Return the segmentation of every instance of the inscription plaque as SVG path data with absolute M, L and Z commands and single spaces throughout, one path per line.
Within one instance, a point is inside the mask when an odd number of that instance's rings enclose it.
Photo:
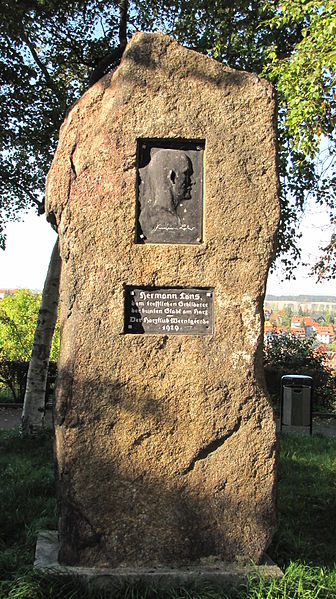
M 214 289 L 186 288 L 155 288 L 126 286 L 125 293 L 124 332 L 132 334 L 164 334 L 209 335 L 213 334 L 213 305 Z
M 137 157 L 137 206 L 136 243 L 201 243 L 203 232 L 203 160 L 204 142 L 181 141 L 175 140 L 138 140 Z

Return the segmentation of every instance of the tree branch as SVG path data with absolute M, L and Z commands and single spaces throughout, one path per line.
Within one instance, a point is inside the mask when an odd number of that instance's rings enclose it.
M 89 80 L 89 88 L 95 83 L 109 71 L 111 67 L 114 67 L 118 65 L 120 61 L 123 52 L 123 48 L 119 46 L 114 49 L 106 56 L 102 58 L 92 73 Z
M 128 0 L 121 0 L 120 3 L 119 37 L 119 46 L 115 48 L 107 55 L 100 60 L 90 76 L 89 83 L 89 88 L 108 72 L 111 68 L 115 68 L 120 62 L 122 55 L 127 43 L 127 32 L 128 10 Z
M 120 3 L 120 12 L 119 35 L 119 41 L 120 47 L 124 49 L 126 47 L 127 41 L 127 31 L 128 9 L 128 0 L 121 0 Z
M 40 59 L 33 45 L 30 41 L 26 33 L 24 33 L 24 40 L 30 51 L 32 55 L 34 60 L 42 72 L 45 78 L 48 87 L 53 91 L 60 102 L 61 102 L 60 92 L 57 86 L 52 79 L 46 67 Z
M 27 188 L 19 185 L 17 185 L 16 188 L 21 188 L 21 192 L 25 194 L 29 197 L 29 200 L 38 207 L 38 214 L 40 215 L 44 214 L 45 210 L 44 203 L 44 199 L 43 201 L 39 201 Z

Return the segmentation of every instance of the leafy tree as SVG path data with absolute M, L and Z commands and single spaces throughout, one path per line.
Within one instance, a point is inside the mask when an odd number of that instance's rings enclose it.
M 14 295 L 8 295 L 0 301 L 0 383 L 11 391 L 14 401 L 23 401 L 24 397 L 28 371 L 28 367 L 31 356 L 37 319 L 41 303 L 41 294 L 32 292 L 26 289 L 16 291 Z M 57 321 L 54 331 L 50 353 L 50 361 L 56 362 L 59 354 L 60 336 L 60 330 L 59 321 Z M 44 412 L 44 403 L 39 413 L 40 419 Z M 48 378 L 49 355 L 45 373 Z M 42 397 L 44 401 L 45 391 Z
M 41 294 L 32 292 L 26 289 L 16 291 L 14 295 L 9 295 L 0 300 L 0 357 L 2 360 L 29 361 L 32 349 L 37 317 L 41 300 Z M 51 360 L 56 361 L 58 357 L 59 349 L 59 323 L 57 323 L 53 339 L 50 356 Z
M 311 272 L 313 275 L 317 275 L 317 279 L 320 281 L 325 278 L 328 279 L 332 279 L 336 278 L 336 234 L 333 233 L 330 241 L 322 250 L 322 255 L 313 267 Z M 336 221 L 335 217 L 332 217 L 332 221 L 334 225 L 336 225 Z
M 282 255 L 282 262 L 289 278 L 299 258 L 297 222 L 304 208 L 308 194 L 320 203 L 325 203 L 330 209 L 332 220 L 335 209 L 335 92 L 336 66 L 334 45 L 336 13 L 334 0 L 284 0 L 280 2 L 272 0 L 235 2 L 211 0 L 205 3 L 201 0 L 167 1 L 148 0 L 146 4 L 144 27 L 156 28 L 163 22 L 168 32 L 181 42 L 214 57 L 234 68 L 250 70 L 270 79 L 276 87 L 279 104 L 278 133 L 279 161 L 279 172 L 282 184 L 280 193 L 281 217 L 277 243 L 276 257 Z M 321 134 L 328 148 L 324 152 L 322 161 L 316 160 Z M 321 270 L 317 264 L 316 271 L 327 276 L 328 269 Z M 333 256 L 329 253 L 329 261 L 330 265 Z
M 290 306 L 286 306 L 283 310 L 281 316 L 281 322 L 282 326 L 283 326 L 289 330 L 291 326 L 291 321 L 293 316 L 293 312 Z
M 329 312 L 325 315 L 325 317 L 324 319 L 326 324 L 334 324 L 334 317 L 333 313 Z
M 325 407 L 334 409 L 336 406 L 336 381 L 330 370 L 325 364 L 324 359 L 324 355 L 316 351 L 316 343 L 314 337 L 301 339 L 293 335 L 279 335 L 275 334 L 266 341 L 264 348 L 264 363 L 269 392 L 278 393 L 280 386 L 280 378 L 285 374 L 305 374 L 313 377 L 315 404 Z
M 0 33 L 0 138 L 2 150 L 0 154 L 0 248 L 5 244 L 3 222 L 18 218 L 21 209 L 36 205 L 40 213 L 44 211 L 43 198 L 45 178 L 57 141 L 57 133 L 66 111 L 85 89 L 118 64 L 127 39 L 136 29 L 165 31 L 180 42 L 235 68 L 251 70 L 270 78 L 276 86 L 279 98 L 279 170 L 282 182 L 280 227 L 275 257 L 284 253 L 283 262 L 289 273 L 299 257 L 297 219 L 304 207 L 308 191 L 319 202 L 326 202 L 332 212 L 334 208 L 335 176 L 323 176 L 314 160 L 320 134 L 329 140 L 327 155 L 330 175 L 335 154 L 334 133 L 334 102 L 332 94 L 335 81 L 334 55 L 323 51 L 324 46 L 330 49 L 335 13 L 332 0 L 323 1 L 285 0 L 280 3 L 274 1 L 238 0 L 234 3 L 228 0 L 136 0 L 132 2 L 109 0 L 28 0 L 0 0 L 0 16 L 2 25 Z M 312 77 L 310 69 L 318 66 L 321 76 Z M 302 94 L 296 95 L 295 81 L 299 86 L 302 79 Z M 312 91 L 305 88 L 312 79 Z
M 20 210 L 36 205 L 40 213 L 44 212 L 43 202 L 45 179 L 57 142 L 58 130 L 68 108 L 88 86 L 90 74 L 93 82 L 119 61 L 126 39 L 125 20 L 119 16 L 126 3 L 97 0 L 24 0 L 0 0 L 0 92 L 1 98 L 0 121 L 0 140 L 2 149 L 0 155 L 0 246 L 4 247 L 4 237 L 3 224 L 8 220 L 17 219 Z M 118 33 L 121 41 L 118 47 Z
M 0 139 L 3 149 L 0 155 L 0 247 L 4 248 L 5 238 L 3 228 L 3 221 L 18 218 L 18 210 L 36 204 L 40 213 L 44 211 L 43 195 L 46 175 L 56 144 L 58 130 L 67 109 L 83 91 L 118 63 L 126 43 L 127 1 L 115 2 L 104 2 L 100 0 L 69 0 L 59 3 L 54 0 L 30 0 L 9 2 L 2 0 L 0 4 L 2 27 L 0 35 L 0 90 L 3 108 L 0 112 Z M 56 312 L 55 290 L 57 298 L 58 282 L 50 271 L 43 294 L 44 302 L 38 317 L 33 351 L 28 375 L 21 430 L 23 436 L 34 432 L 43 422 L 44 393 L 47 379 L 48 355 Z M 50 266 L 59 277 L 60 267 L 56 248 Z
M 12 360 L 6 360 L 0 359 L 0 384 L 1 400 L 7 401 L 8 397 L 8 389 L 12 397 L 12 400 L 16 403 L 23 400 L 25 390 L 28 366 L 27 362 Z
M 332 141 L 335 127 L 335 109 L 336 105 L 335 90 L 336 50 L 335 46 L 336 24 L 336 9 L 334 0 L 286 0 L 280 3 L 274 1 L 274 15 L 269 22 L 270 27 L 280 30 L 286 27 L 291 30 L 295 27 L 300 33 L 300 38 L 292 52 L 285 56 L 280 55 L 276 44 L 272 44 L 267 50 L 268 62 L 265 70 L 275 82 L 283 106 L 286 110 L 284 119 L 291 143 L 306 155 L 314 157 L 318 153 L 320 136 L 324 135 Z
M 17 360 L 6 360 L 0 359 L 0 384 L 1 400 L 8 401 L 8 389 L 12 397 L 12 401 L 22 403 L 24 401 L 27 378 L 30 363 L 25 361 Z M 47 375 L 46 399 L 53 391 L 56 378 L 57 366 L 56 362 L 50 362 Z
M 300 37 L 294 48 L 283 55 L 282 48 L 275 42 L 266 50 L 267 60 L 262 73 L 273 81 L 277 89 L 280 108 L 280 132 L 286 141 L 288 154 L 286 171 L 289 175 L 286 191 L 295 195 L 296 204 L 303 208 L 305 198 L 309 192 L 319 204 L 325 203 L 329 207 L 331 223 L 336 225 L 336 146 L 335 142 L 336 102 L 336 50 L 335 46 L 336 28 L 336 6 L 334 0 L 285 0 L 266 3 L 273 6 L 274 14 L 268 22 L 271 29 L 297 31 Z M 312 274 L 317 274 L 319 279 L 336 277 L 336 236 L 334 232 L 322 256 L 312 269 Z M 303 196 L 292 182 L 296 180 L 296 173 L 305 178 L 307 185 Z M 325 148 L 317 160 L 317 155 L 321 149 L 320 140 L 322 135 Z
M 62 2 L 39 0 L 14 1 L 0 0 L 0 14 L 3 25 L 0 41 L 0 72 L 2 108 L 0 113 L 2 152 L 0 156 L 0 192 L 2 199 L 2 218 L 16 218 L 18 208 L 36 203 L 42 212 L 44 181 L 56 144 L 57 131 L 67 109 L 86 88 L 118 63 L 127 38 L 137 29 L 165 31 L 180 42 L 236 68 L 251 70 L 270 78 L 276 86 L 279 97 L 279 167 L 282 180 L 280 227 L 276 254 L 287 253 L 282 260 L 289 269 L 298 257 L 296 222 L 309 191 L 319 202 L 327 202 L 333 211 L 335 194 L 335 176 L 330 176 L 334 155 L 335 102 L 333 98 L 335 83 L 335 54 L 332 44 L 334 38 L 335 10 L 333 0 L 323 1 L 284 0 L 280 3 L 270 0 L 263 2 L 240 0 L 234 3 L 224 0 L 140 0 L 134 2 L 93 0 L 66 0 Z M 332 162 L 326 177 L 320 173 L 314 161 L 321 133 L 329 139 L 328 160 Z

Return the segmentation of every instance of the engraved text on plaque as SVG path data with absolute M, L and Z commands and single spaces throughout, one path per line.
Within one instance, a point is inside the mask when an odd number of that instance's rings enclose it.
M 125 309 L 124 332 L 136 334 L 146 333 L 153 334 L 171 334 L 204 335 L 213 334 L 213 305 L 214 289 L 180 288 L 158 288 L 136 287 L 127 286 L 125 290 Z

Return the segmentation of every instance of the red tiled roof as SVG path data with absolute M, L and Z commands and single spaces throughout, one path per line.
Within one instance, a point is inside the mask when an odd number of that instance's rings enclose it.
M 295 335 L 304 335 L 305 337 L 305 328 L 301 327 L 291 327 L 290 332 Z

